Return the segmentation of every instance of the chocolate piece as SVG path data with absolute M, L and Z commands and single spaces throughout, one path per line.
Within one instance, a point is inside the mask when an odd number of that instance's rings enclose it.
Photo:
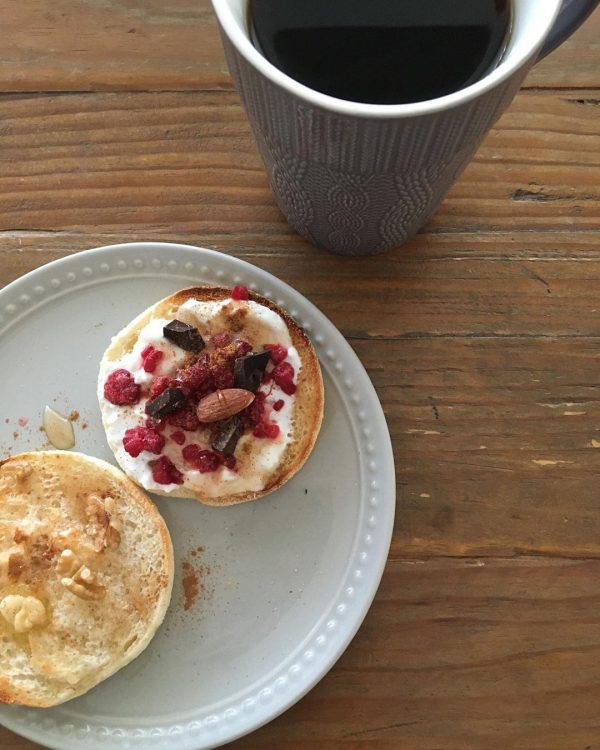
M 154 399 L 147 402 L 145 409 L 146 414 L 156 419 L 160 419 L 167 414 L 175 411 L 181 407 L 185 401 L 186 397 L 182 389 L 174 387 L 169 387 Z
M 261 383 L 267 365 L 270 359 L 270 351 L 262 351 L 260 352 L 254 352 L 244 356 L 236 358 L 234 362 L 234 378 L 236 387 L 244 389 L 252 392 L 256 392 Z
M 231 455 L 234 453 L 237 443 L 243 432 L 243 425 L 239 417 L 235 416 L 222 423 L 220 431 L 212 442 L 212 446 L 213 450 L 219 451 L 227 455 Z
M 204 341 L 197 328 L 178 320 L 173 320 L 163 328 L 163 336 L 186 351 L 199 352 L 206 346 Z

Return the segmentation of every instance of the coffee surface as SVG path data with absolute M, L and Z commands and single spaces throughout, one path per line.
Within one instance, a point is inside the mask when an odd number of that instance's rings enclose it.
M 381 104 L 397 104 L 433 99 L 464 88 L 480 79 L 496 65 L 503 52 L 510 26 L 511 0 L 250 0 L 248 22 L 254 44 L 269 61 L 295 80 L 317 91 L 345 100 Z

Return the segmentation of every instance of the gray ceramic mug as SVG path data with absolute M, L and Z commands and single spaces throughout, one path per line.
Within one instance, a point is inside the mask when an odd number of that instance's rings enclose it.
M 350 102 L 319 93 L 295 81 L 266 60 L 250 41 L 247 19 L 247 0 L 212 0 L 219 24 L 229 67 L 249 118 L 277 203 L 293 229 L 317 246 L 340 254 L 355 255 L 373 254 L 400 245 L 424 225 L 460 172 L 465 168 L 491 126 L 510 103 L 534 62 L 563 41 L 599 3 L 595 0 L 513 0 L 513 23 L 507 49 L 499 65 L 483 78 L 464 89 L 433 100 L 411 104 L 383 105 Z

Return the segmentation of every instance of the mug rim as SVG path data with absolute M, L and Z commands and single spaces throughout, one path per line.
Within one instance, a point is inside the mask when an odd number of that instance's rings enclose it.
M 554 0 L 554 10 L 545 16 L 546 22 L 538 27 L 535 44 L 531 45 L 519 55 L 511 55 L 485 76 L 467 87 L 438 98 L 413 103 L 391 104 L 374 104 L 341 99 L 316 91 L 290 77 L 266 59 L 254 46 L 248 36 L 241 32 L 231 10 L 228 0 L 211 0 L 213 8 L 223 31 L 245 60 L 266 77 L 289 93 L 302 99 L 311 105 L 341 115 L 378 119 L 395 118 L 434 114 L 467 102 L 487 92 L 516 72 L 542 45 L 554 22 L 562 4 L 562 0 Z

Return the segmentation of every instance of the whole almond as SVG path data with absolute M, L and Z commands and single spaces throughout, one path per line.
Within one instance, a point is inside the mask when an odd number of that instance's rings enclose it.
M 252 392 L 242 389 L 233 388 L 229 389 L 218 390 L 201 399 L 197 407 L 197 414 L 199 421 L 207 423 L 214 422 L 228 418 L 238 413 L 251 404 L 255 398 Z

